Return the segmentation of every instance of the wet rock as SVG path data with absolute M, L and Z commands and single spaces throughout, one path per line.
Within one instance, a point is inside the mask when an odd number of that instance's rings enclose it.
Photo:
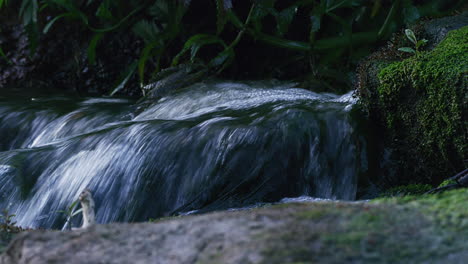
M 153 79 L 151 83 L 147 85 L 142 88 L 145 95 L 147 99 L 158 99 L 176 91 L 184 88 L 192 84 L 200 81 L 207 74 L 207 70 L 201 66 L 193 65 L 178 65 L 180 66 L 171 67 L 163 70 L 156 75 Z

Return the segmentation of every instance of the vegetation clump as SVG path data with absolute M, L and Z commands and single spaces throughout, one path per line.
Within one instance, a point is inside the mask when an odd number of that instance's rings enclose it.
M 15 216 L 14 214 L 10 214 L 8 210 L 4 209 L 6 210 L 3 210 L 0 216 L 0 253 L 2 253 L 8 244 L 13 238 L 15 235 L 25 230 L 25 229 L 22 228 L 16 225 L 16 222 L 12 221 Z

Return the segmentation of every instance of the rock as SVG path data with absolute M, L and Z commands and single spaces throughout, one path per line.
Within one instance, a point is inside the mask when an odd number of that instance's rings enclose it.
M 463 189 L 430 196 L 394 198 L 369 202 L 324 202 L 284 204 L 248 210 L 220 212 L 203 215 L 164 219 L 154 223 L 97 225 L 89 229 L 69 232 L 47 231 L 35 231 L 22 233 L 13 242 L 0 258 L 0 263 L 165 263 L 346 263 L 464 263 L 468 254 L 466 239 L 468 235 L 468 213 L 465 202 L 468 198 L 468 189 Z
M 468 90 L 466 75 L 466 62 L 468 58 L 468 11 L 458 16 L 423 22 L 413 28 L 418 38 L 425 38 L 429 40 L 428 47 L 418 56 L 406 55 L 396 49 L 407 45 L 404 35 L 397 39 L 386 48 L 374 54 L 360 66 L 360 81 L 358 89 L 361 103 L 367 111 L 371 119 L 380 125 L 380 133 L 386 141 L 384 146 L 392 151 L 390 166 L 394 173 L 388 172 L 382 184 L 386 187 L 414 183 L 426 183 L 437 185 L 445 179 L 464 169 L 464 160 L 468 155 L 466 146 L 467 130 L 464 121 L 468 115 L 467 98 Z
M 184 65 L 184 64 L 165 69 L 158 73 L 153 79 L 151 83 L 143 87 L 143 90 L 145 95 L 145 99 L 158 99 L 200 81 L 207 74 L 207 70 L 201 66 L 193 65 Z
M 425 33 L 424 37 L 429 40 L 428 41 L 429 46 L 426 48 L 432 49 L 436 47 L 446 36 L 450 31 L 458 29 L 468 25 L 468 11 L 466 11 L 460 15 L 441 18 L 428 21 L 422 24 L 423 30 Z

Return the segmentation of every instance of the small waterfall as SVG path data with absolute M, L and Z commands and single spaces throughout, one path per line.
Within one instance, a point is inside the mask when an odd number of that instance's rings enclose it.
M 90 188 L 96 198 L 97 222 L 138 221 L 196 210 L 205 211 L 245 206 L 263 202 L 275 202 L 287 197 L 309 196 L 313 197 L 350 200 L 355 198 L 365 142 L 357 133 L 350 111 L 354 102 L 351 95 L 319 94 L 282 84 L 208 82 L 197 84 L 152 103 L 138 105 L 131 101 L 120 99 L 100 99 L 74 100 L 63 98 L 37 99 L 26 101 L 13 101 L 0 98 L 0 209 L 9 207 L 20 225 L 34 227 L 59 227 L 64 224 L 65 215 L 58 213 L 74 201 L 85 187 Z

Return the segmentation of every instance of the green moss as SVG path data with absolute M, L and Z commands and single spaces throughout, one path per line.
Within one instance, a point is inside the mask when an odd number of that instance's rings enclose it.
M 377 89 L 379 103 L 387 129 L 397 150 L 398 158 L 406 162 L 403 166 L 408 175 L 416 175 L 429 181 L 436 182 L 453 173 L 453 168 L 463 167 L 463 160 L 467 155 L 467 124 L 463 118 L 467 113 L 466 105 L 468 60 L 468 25 L 460 29 L 449 32 L 446 38 L 433 51 L 424 52 L 419 56 L 414 56 L 405 60 L 393 63 L 382 69 L 378 75 L 380 83 Z
M 298 214 L 298 217 L 307 219 L 314 220 L 321 219 L 328 215 L 328 213 L 326 210 L 322 210 L 318 209 L 316 210 L 307 210 Z
M 465 256 L 459 252 L 466 252 L 468 248 L 466 241 L 468 234 L 468 212 L 465 207 L 468 199 L 468 189 L 449 191 L 434 195 L 412 195 L 377 199 L 369 203 L 360 202 L 356 203 L 330 202 L 312 204 L 288 209 L 289 211 L 296 210 L 294 221 L 284 225 L 285 229 L 277 229 L 273 232 L 263 233 L 262 241 L 266 241 L 267 249 L 262 252 L 267 258 L 264 263 L 289 263 L 294 262 L 331 263 L 441 263 L 450 260 L 457 262 Z
M 349 248 L 352 244 L 354 255 L 362 256 L 364 251 L 364 255 L 382 260 L 386 259 L 392 262 L 401 262 L 409 257 L 413 259 L 426 260 L 433 257 L 437 258 L 466 248 L 464 237 L 468 236 L 468 212 L 465 207 L 468 199 L 468 189 L 463 189 L 436 195 L 430 195 L 397 197 L 381 200 L 364 209 L 361 213 L 354 214 L 348 222 L 342 223 L 342 232 L 332 234 L 327 237 L 330 245 Z M 406 239 L 409 237 L 420 237 L 417 239 Z
M 378 204 L 393 204 L 405 206 L 406 209 L 410 209 L 412 211 L 419 211 L 432 220 L 441 228 L 453 230 L 462 230 L 468 234 L 468 210 L 466 210 L 466 201 L 468 201 L 468 189 L 464 188 L 464 189 L 453 190 L 438 194 L 426 195 L 416 195 L 410 196 L 379 199 L 374 200 L 373 203 Z
M 447 186 L 452 184 L 456 184 L 457 182 L 455 180 L 447 179 L 449 180 L 445 180 L 437 187 L 439 188 Z
M 468 189 L 461 189 L 434 195 L 429 195 L 417 200 L 411 202 L 409 206 L 420 208 L 421 211 L 428 215 L 441 227 L 460 232 L 459 235 L 465 234 L 468 238 L 468 212 L 466 203 L 468 200 Z
M 428 191 L 432 189 L 432 186 L 428 184 L 408 184 L 410 185 L 406 185 L 394 187 L 387 190 L 381 194 L 381 197 L 404 196 L 407 195 L 412 195 L 423 194 Z

